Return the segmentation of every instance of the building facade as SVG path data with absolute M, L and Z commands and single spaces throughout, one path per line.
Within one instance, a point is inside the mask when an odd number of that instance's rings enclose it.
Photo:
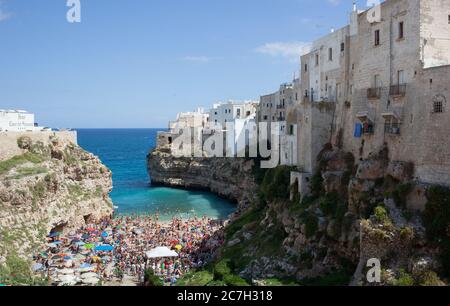
M 30 132 L 42 130 L 43 128 L 38 127 L 37 123 L 35 123 L 35 115 L 26 111 L 22 110 L 0 110 L 0 132 Z
M 376 152 L 386 144 L 389 149 L 389 158 L 394 161 L 412 162 L 415 166 L 415 176 L 417 181 L 425 183 L 450 185 L 450 154 L 448 150 L 450 143 L 450 111 L 447 101 L 450 95 L 450 1 L 438 0 L 388 0 L 380 5 L 381 18 L 374 18 L 373 10 L 359 11 L 354 7 L 350 17 L 350 24 L 319 39 L 313 43 L 311 52 L 301 57 L 301 101 L 288 111 L 287 124 L 298 122 L 298 172 L 292 174 L 292 180 L 307 183 L 306 177 L 315 173 L 317 166 L 317 156 L 326 143 L 330 143 L 352 153 L 358 161 L 366 159 L 370 154 Z M 305 190 L 306 186 L 299 186 L 299 190 Z

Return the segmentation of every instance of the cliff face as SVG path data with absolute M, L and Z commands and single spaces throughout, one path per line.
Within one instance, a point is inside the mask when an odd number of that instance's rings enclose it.
M 376 285 L 442 285 L 436 272 L 440 271 L 440 251 L 435 242 L 427 238 L 427 231 L 422 221 L 423 214 L 429 214 L 430 223 L 434 224 L 436 209 L 429 209 L 429 197 L 426 187 L 413 181 L 414 165 L 389 160 L 387 147 L 373 154 L 355 166 L 354 155 L 327 145 L 318 157 L 318 172 L 310 179 L 311 194 L 302 196 L 294 186 L 290 186 L 290 173 L 296 168 L 284 166 L 267 170 L 259 169 L 256 161 L 233 159 L 209 159 L 175 158 L 164 148 L 155 150 L 148 155 L 148 166 L 153 183 L 186 188 L 204 188 L 228 198 L 238 200 L 241 204 L 240 210 L 224 230 L 225 245 L 216 252 L 212 271 L 202 271 L 198 273 L 211 273 L 214 281 L 227 283 L 226 278 L 259 285 L 281 280 L 282 284 L 299 283 L 305 285 L 373 285 L 366 280 L 368 259 L 377 259 L 381 262 L 382 281 Z M 447 218 L 433 231 L 446 235 Z M 438 195 L 447 193 L 437 189 L 434 206 L 442 205 Z M 215 275 L 224 269 L 234 276 Z
M 154 149 L 148 156 L 148 169 L 151 179 L 152 184 L 191 189 L 201 189 L 208 190 L 220 196 L 238 202 L 238 210 L 244 210 L 255 200 L 257 187 L 253 177 L 253 172 L 254 160 L 227 158 L 176 158 L 172 156 L 168 150 L 160 149 Z
M 111 215 L 113 211 L 113 206 L 108 194 L 112 188 L 112 178 L 111 173 L 100 161 L 97 157 L 85 151 L 75 144 L 65 139 L 60 139 L 55 135 L 44 141 L 33 141 L 32 137 L 24 136 L 17 138 L 17 149 L 22 153 L 8 159 L 0 160 L 0 264 L 6 261 L 9 256 L 17 256 L 26 259 L 44 243 L 46 235 L 53 230 L 66 232 L 83 225 L 91 218 L 98 218 Z

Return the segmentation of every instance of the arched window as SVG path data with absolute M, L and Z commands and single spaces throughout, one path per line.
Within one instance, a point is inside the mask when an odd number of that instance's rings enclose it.
M 443 113 L 445 110 L 446 103 L 446 99 L 445 96 L 441 95 L 436 95 L 433 99 L 433 113 Z

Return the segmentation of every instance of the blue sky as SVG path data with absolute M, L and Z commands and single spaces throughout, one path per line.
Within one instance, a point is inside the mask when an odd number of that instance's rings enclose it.
M 329 32 L 332 27 L 338 28 L 346 24 L 352 4 L 351 0 L 112 0 L 81 0 L 81 23 L 70 24 L 66 20 L 66 0 L 0 0 L 0 108 L 18 108 L 34 112 L 40 125 L 56 127 L 165 127 L 168 120 L 173 119 L 177 112 L 193 110 L 198 106 L 208 107 L 217 101 L 258 99 L 260 95 L 275 91 L 280 83 L 291 80 L 293 74 L 298 68 L 298 51 L 305 44 Z M 358 1 L 360 8 L 364 8 L 364 1 Z

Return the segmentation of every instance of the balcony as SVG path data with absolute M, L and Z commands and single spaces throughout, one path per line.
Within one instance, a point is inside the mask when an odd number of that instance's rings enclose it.
M 279 109 L 284 109 L 285 107 L 285 105 L 277 105 L 276 108 Z
M 379 99 L 381 96 L 381 88 L 379 87 L 375 88 L 368 88 L 367 91 L 367 98 L 370 99 Z
M 400 130 L 401 124 L 399 123 L 390 122 L 386 122 L 385 125 L 385 134 L 398 135 L 400 134 Z
M 396 85 L 390 86 L 390 96 L 405 96 L 406 94 L 406 84 L 399 84 L 401 85 Z
M 276 118 L 278 122 L 279 121 L 282 122 L 282 121 L 286 121 L 286 118 L 282 116 L 280 116 Z

